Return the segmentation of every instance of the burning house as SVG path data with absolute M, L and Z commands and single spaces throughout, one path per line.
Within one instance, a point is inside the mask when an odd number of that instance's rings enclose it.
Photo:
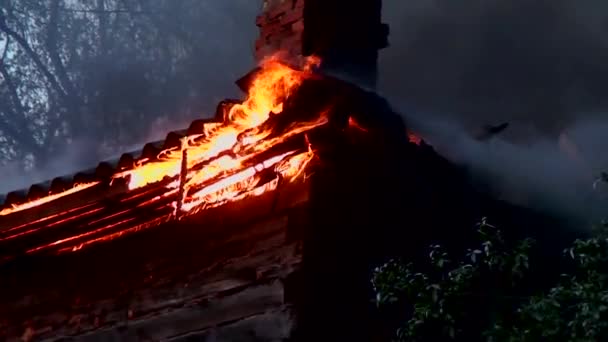
M 403 121 L 383 99 L 361 87 L 374 88 L 378 50 L 387 45 L 388 28 L 380 22 L 381 0 L 353 2 L 342 1 L 298 0 L 294 1 L 266 1 L 264 12 L 256 19 L 261 32 L 256 47 L 261 66 L 237 82 L 246 95 L 244 100 L 225 100 L 218 105 L 215 120 L 196 120 L 186 130 L 169 133 L 164 141 L 146 144 L 143 149 L 103 163 L 95 168 L 7 194 L 0 206 L 0 335 L 3 339 L 44 340 L 70 339 L 79 340 L 200 341 L 350 340 L 368 340 L 382 329 L 368 309 L 369 269 L 389 255 L 412 256 L 435 237 L 450 241 L 467 239 L 461 227 L 470 227 L 480 215 L 492 215 L 512 223 L 518 210 L 483 198 L 470 189 L 462 173 L 418 139 L 410 139 Z M 524 215 L 528 226 L 538 223 L 536 216 Z

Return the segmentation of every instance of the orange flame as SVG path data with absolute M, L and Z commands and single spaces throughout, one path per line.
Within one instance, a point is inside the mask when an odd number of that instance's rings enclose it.
M 299 122 L 294 119 L 292 124 L 278 132 L 273 131 L 271 117 L 282 114 L 284 102 L 306 78 L 311 70 L 321 62 L 318 58 L 313 57 L 305 60 L 300 72 L 282 63 L 276 58 L 270 58 L 263 62 L 262 68 L 252 82 L 245 101 L 230 108 L 221 122 L 204 124 L 203 133 L 184 137 L 181 146 L 162 151 L 153 161 L 147 158 L 139 160 L 133 169 L 119 172 L 112 176 L 112 180 L 121 179 L 125 180 L 130 190 L 142 188 L 169 178 L 170 182 L 164 185 L 166 193 L 148 201 L 156 201 L 162 197 L 173 196 L 179 192 L 178 200 L 171 204 L 182 213 L 190 214 L 202 209 L 251 196 L 257 196 L 277 188 L 280 179 L 292 182 L 301 177 L 314 156 L 312 148 L 305 152 L 298 150 L 287 151 L 259 162 L 261 154 L 293 137 L 328 123 L 327 112 L 316 113 L 316 118 L 308 122 Z M 0 216 L 44 204 L 94 186 L 98 182 L 78 185 L 64 192 L 52 195 L 12 208 L 0 210 Z M 61 245 L 106 230 L 108 225 L 89 232 L 55 241 L 46 247 Z M 269 181 L 260 174 L 268 170 L 273 171 L 276 178 Z
M 269 167 L 281 162 L 296 151 L 265 161 L 262 166 L 258 165 L 247 167 L 248 162 L 263 152 L 296 135 L 327 123 L 326 113 L 320 113 L 317 119 L 310 122 L 295 122 L 279 136 L 270 138 L 272 128 L 263 128 L 263 124 L 269 120 L 273 114 L 277 115 L 282 112 L 284 102 L 302 82 L 307 74 L 293 69 L 270 57 L 264 63 L 261 71 L 252 82 L 247 99 L 241 104 L 234 105 L 227 114 L 222 123 L 210 123 L 205 125 L 203 134 L 186 137 L 182 149 L 176 148 L 160 152 L 157 161 L 150 162 L 146 161 L 133 169 L 119 173 L 114 178 L 127 178 L 129 189 L 136 189 L 162 180 L 166 177 L 176 177 L 180 172 L 182 163 L 183 149 L 187 150 L 188 175 L 184 187 L 186 191 L 218 177 L 227 176 L 220 180 L 190 195 L 181 206 L 182 211 L 189 211 L 199 206 L 207 206 L 214 203 L 222 203 L 256 187 L 259 180 L 256 174 Z M 319 63 L 318 58 L 311 58 L 305 61 L 304 70 L 310 70 Z M 303 172 L 290 170 L 285 176 L 289 178 L 296 178 Z M 296 160 L 305 160 L 301 154 L 292 164 L 304 168 L 308 163 L 297 163 Z M 203 163 L 205 167 L 195 172 L 190 169 Z M 173 189 L 179 187 L 179 182 L 174 182 L 167 187 Z
M 206 187 L 205 187 L 189 197 L 189 201 L 181 209 L 185 211 L 190 211 L 199 206 L 208 207 L 213 207 L 228 201 L 238 200 L 251 195 L 258 196 L 267 191 L 276 189 L 276 183 L 270 182 L 275 185 L 266 188 L 264 184 L 260 185 L 259 173 L 274 167 L 277 174 L 292 181 L 296 180 L 313 156 L 312 151 L 294 155 L 294 152 L 290 152 L 270 158 L 263 162 L 247 168 Z
M 55 194 L 50 194 L 41 198 L 27 202 L 22 204 L 14 205 L 11 207 L 0 210 L 0 216 L 4 216 L 12 213 L 24 210 L 33 208 L 38 206 L 55 200 L 75 193 L 92 187 L 100 183 L 98 182 L 87 183 L 77 184 L 73 187 L 69 189 L 59 193 Z
M 267 131 L 259 132 L 255 135 L 245 137 L 242 141 L 238 141 L 239 134 L 258 127 L 268 120 L 272 113 L 278 113 L 282 111 L 283 101 L 303 82 L 303 73 L 298 72 L 275 60 L 271 59 L 266 62 L 262 71 L 253 81 L 247 98 L 242 104 L 238 104 L 232 107 L 223 123 L 210 123 L 205 125 L 203 135 L 188 137 L 187 144 L 189 162 L 187 167 L 191 167 L 205 160 L 209 160 L 217 156 L 222 152 L 253 145 L 268 136 L 271 132 Z M 158 157 L 159 161 L 144 163 L 134 169 L 123 172 L 114 177 L 123 178 L 129 177 L 129 188 L 133 189 L 142 187 L 148 184 L 157 182 L 168 176 L 173 177 L 179 174 L 182 154 L 179 148 L 161 152 Z M 195 182 L 205 179 L 212 178 L 222 171 L 240 167 L 242 160 L 230 157 L 221 157 L 205 167 L 204 171 L 196 176 Z M 256 152 L 260 152 L 271 146 L 265 146 Z
M 302 175 L 306 166 L 315 156 L 310 146 L 307 152 L 296 154 L 289 152 L 270 158 L 254 166 L 250 167 L 198 191 L 195 195 L 191 196 L 191 201 L 183 205 L 182 210 L 192 213 L 208 208 L 216 207 L 227 202 L 240 200 L 250 196 L 255 197 L 276 189 L 279 182 L 278 177 L 268 183 L 260 184 L 259 172 L 273 168 L 279 176 L 292 182 Z M 121 236 L 144 229 L 152 225 L 168 221 L 170 217 L 164 216 L 147 223 L 97 237 L 92 236 L 108 231 L 117 226 L 125 224 L 136 219 L 132 217 L 119 220 L 121 221 L 108 224 L 96 229 L 60 239 L 44 245 L 29 249 L 26 253 L 35 253 L 53 247 L 58 247 L 82 239 L 93 237 L 72 247 L 61 247 L 58 252 L 75 252 L 80 250 L 84 247 L 97 242 L 108 241 Z M 99 219 L 99 221 L 108 220 L 113 216 L 118 217 L 130 210 L 127 209 Z M 96 223 L 93 221 L 88 224 Z

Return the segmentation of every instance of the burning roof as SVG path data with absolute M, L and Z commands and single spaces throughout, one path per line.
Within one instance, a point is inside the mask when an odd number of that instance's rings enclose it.
M 0 244 L 4 253 L 0 258 L 11 258 L 17 255 L 50 251 L 61 252 L 78 250 L 90 244 L 111 239 L 171 220 L 178 220 L 199 211 L 251 196 L 256 196 L 274 189 L 282 182 L 290 182 L 302 177 L 315 152 L 308 136 L 312 130 L 329 123 L 328 110 L 324 101 L 310 105 L 289 105 L 295 91 L 305 81 L 317 77 L 310 72 L 317 59 L 309 58 L 297 69 L 272 58 L 264 62 L 261 67 L 239 82 L 242 87 L 247 86 L 248 96 L 244 101 L 223 100 L 218 106 L 215 120 L 198 120 L 193 122 L 187 130 L 169 133 L 164 141 L 146 144 L 141 151 L 125 154 L 118 160 L 102 162 L 94 169 L 78 173 L 69 177 L 61 177 L 45 183 L 32 185 L 29 190 L 9 193 L 0 204 Z
M 114 162 L 101 164 L 76 183 L 71 176 L 59 190 L 15 202 L 0 216 L 0 258 L 13 258 L 0 265 L 8 286 L 0 298 L 0 336 L 18 333 L 26 320 L 35 317 L 26 327 L 54 326 L 53 331 L 39 335 L 82 334 L 81 325 L 54 315 L 65 302 L 70 317 L 86 312 L 89 318 L 83 329 L 94 329 L 115 324 L 125 310 L 135 308 L 135 317 L 143 324 L 147 317 L 165 313 L 167 307 L 129 298 L 132 293 L 167 300 L 173 309 L 176 299 L 188 306 L 183 289 L 192 285 L 197 298 L 204 302 L 210 298 L 232 294 L 247 287 L 284 278 L 300 267 L 315 203 L 319 204 L 320 189 L 333 187 L 320 185 L 334 162 L 343 163 L 335 154 L 354 156 L 367 162 L 370 155 L 379 156 L 377 145 L 361 148 L 378 137 L 389 145 L 396 141 L 391 136 L 406 137 L 399 115 L 388 115 L 378 97 L 355 86 L 332 78 L 270 60 L 237 83 L 250 94 L 245 101 L 223 101 L 218 107 L 216 121 L 196 121 L 187 131 L 170 133 L 165 141 L 148 145 L 135 155 L 127 155 Z M 377 184 L 356 169 L 339 174 L 342 179 L 361 180 L 367 185 Z M 206 286 L 213 277 L 222 280 L 222 291 L 212 292 Z M 280 303 L 293 296 L 297 283 L 277 295 Z M 104 319 L 100 324 L 89 312 L 104 307 L 111 311 L 91 313 Z M 365 203 L 366 199 L 354 195 L 351 189 L 350 200 Z M 20 299 L 31 295 L 37 299 L 24 305 Z M 231 269 L 226 263 L 236 258 L 238 265 Z M 264 259 L 255 258 L 255 254 L 264 251 Z M 340 206 L 334 200 L 327 210 Z M 365 169 L 375 168 L 376 163 L 370 162 Z M 239 281 L 236 289 L 232 286 L 234 277 Z M 46 256 L 68 251 L 59 257 Z M 270 303 L 274 311 L 278 303 Z

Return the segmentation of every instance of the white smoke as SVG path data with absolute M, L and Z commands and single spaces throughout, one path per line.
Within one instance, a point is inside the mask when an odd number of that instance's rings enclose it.
M 513 141 L 499 134 L 488 141 L 477 140 L 463 125 L 454 120 L 439 115 L 414 111 L 404 111 L 404 120 L 442 155 L 455 164 L 466 167 L 474 183 L 481 183 L 491 188 L 499 199 L 519 205 L 582 219 L 597 218 L 606 213 L 602 208 L 607 209 L 601 201 L 605 197 L 604 188 L 592 186 L 604 170 L 608 170 L 608 141 L 607 137 L 608 121 L 600 122 L 594 119 L 582 120 L 570 125 L 558 141 L 542 138 L 535 139 L 529 142 Z M 507 130 L 524 130 L 524 126 L 512 125 Z
M 608 12 L 600 10 L 606 4 L 597 0 L 571 2 L 566 0 L 535 1 L 492 0 L 488 1 L 464 0 L 456 2 L 440 0 L 403 1 L 399 0 L 384 0 L 384 21 L 390 25 L 389 47 L 381 52 L 379 67 L 379 91 L 404 114 L 407 125 L 418 130 L 439 152 L 452 161 L 468 168 L 476 181 L 490 184 L 500 198 L 519 204 L 579 216 L 595 215 L 604 204 L 598 202 L 599 195 L 592 185 L 601 172 L 608 170 L 608 99 L 604 90 L 608 75 L 605 58 L 608 54 Z M 509 122 L 508 129 L 485 143 L 474 139 L 476 131 L 487 125 L 496 125 Z

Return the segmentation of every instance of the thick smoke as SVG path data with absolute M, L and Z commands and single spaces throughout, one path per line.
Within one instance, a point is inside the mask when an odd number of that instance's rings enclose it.
M 188 42 L 189 57 L 186 63 L 162 66 L 170 69 L 176 80 L 169 89 L 160 90 L 147 83 L 144 77 L 154 63 L 160 63 L 151 57 L 149 65 L 129 64 L 130 54 L 137 53 L 141 55 L 142 51 L 131 51 L 127 45 L 117 47 L 125 52 L 89 67 L 103 77 L 92 83 L 104 97 L 99 106 L 101 113 L 94 118 L 100 122 L 116 120 L 114 115 L 122 110 L 134 114 L 120 124 L 128 136 L 113 146 L 101 145 L 100 130 L 92 126 L 71 142 L 67 141 L 50 153 L 49 162 L 40 168 L 31 168 L 28 172 L 23 171 L 23 162 L 17 161 L 3 164 L 0 155 L 0 171 L 2 178 L 0 185 L 0 194 L 28 187 L 33 184 L 93 167 L 101 160 L 116 158 L 125 152 L 141 149 L 145 143 L 164 139 L 169 131 L 187 128 L 192 120 L 212 117 L 218 102 L 227 98 L 237 98 L 243 95 L 234 83 L 254 66 L 254 41 L 257 37 L 258 30 L 255 24 L 255 17 L 261 9 L 261 1 L 237 0 L 206 0 L 204 4 L 198 4 L 192 8 L 205 13 L 169 9 L 153 17 L 157 25 L 166 25 L 158 30 L 166 33 L 169 40 L 176 31 Z M 169 1 L 167 5 L 175 3 L 176 8 L 185 4 L 180 1 Z M 196 16 L 205 19 L 194 20 Z M 125 120 L 125 114 L 119 118 Z
M 605 3 L 593 0 L 575 2 L 564 0 L 541 1 L 505 0 L 482 1 L 466 0 L 462 1 L 424 0 L 412 1 L 384 0 L 384 20 L 391 26 L 390 47 L 381 53 L 379 89 L 403 113 L 409 125 L 416 129 L 446 157 L 470 169 L 475 181 L 486 184 L 501 198 L 519 204 L 581 217 L 591 217 L 598 212 L 600 192 L 593 190 L 592 183 L 601 171 L 608 170 L 608 98 L 604 93 L 608 74 L 608 39 L 608 16 Z M 511 123 L 505 131 L 491 140 L 483 142 L 473 138 L 484 125 L 496 125 L 504 122 Z

